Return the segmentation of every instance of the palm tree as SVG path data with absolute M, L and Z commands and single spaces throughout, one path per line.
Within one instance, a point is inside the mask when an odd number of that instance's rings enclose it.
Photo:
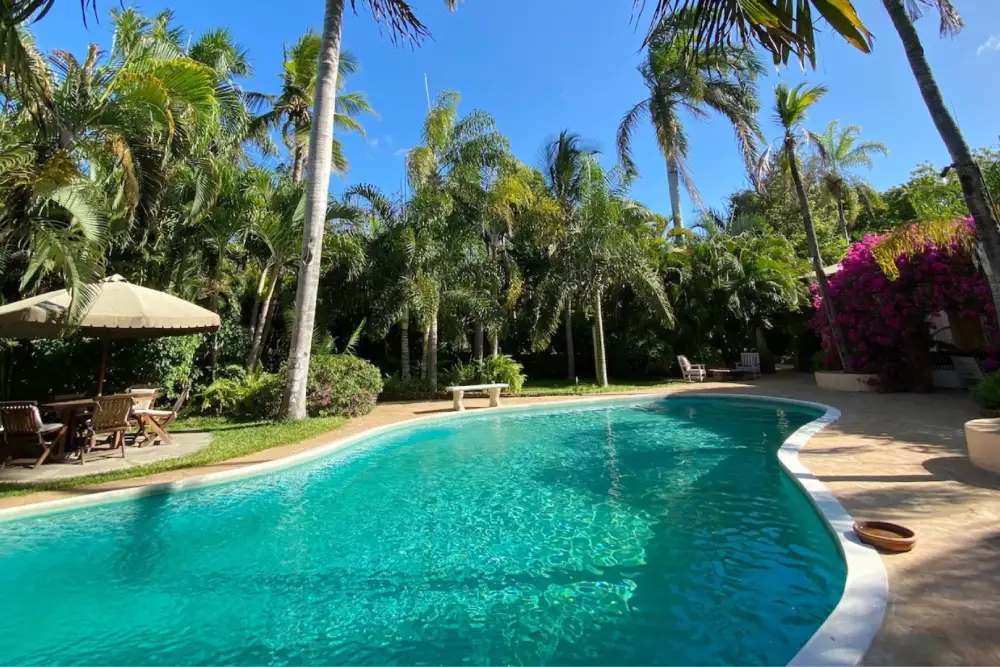
M 799 161 L 797 153 L 797 135 L 802 134 L 811 142 L 813 135 L 803 127 L 809 108 L 826 94 L 826 88 L 820 85 L 810 86 L 804 82 L 791 89 L 783 81 L 775 88 L 775 118 L 784 130 L 781 140 L 782 162 L 790 172 L 798 200 L 819 291 L 830 322 L 833 339 L 842 367 L 847 371 L 846 341 L 836 317 L 835 307 L 829 296 L 829 290 L 806 192 L 799 169 Z M 769 147 L 764 160 L 771 155 Z
M 306 391 L 311 345 L 311 339 L 315 316 L 332 157 L 330 151 L 310 151 L 307 168 L 309 174 L 302 254 L 295 303 L 295 312 L 288 366 L 288 379 L 281 412 L 285 418 L 303 419 L 306 415 Z M 326 0 L 324 21 L 318 58 L 314 108 L 309 141 L 310 146 L 332 146 L 343 17 L 347 0 Z M 388 27 L 391 39 L 404 39 L 417 43 L 429 33 L 404 0 L 367 0 L 366 3 L 376 20 Z M 457 0 L 445 0 L 446 6 L 453 11 Z
M 742 154 L 748 169 L 757 161 L 757 142 L 761 134 L 757 119 L 759 107 L 756 79 L 764 68 L 751 50 L 729 46 L 715 50 L 693 62 L 686 54 L 694 37 L 683 27 L 689 20 L 682 14 L 672 20 L 665 21 L 650 38 L 647 55 L 639 69 L 649 95 L 630 109 L 620 123 L 617 136 L 618 159 L 630 175 L 637 175 L 638 171 L 631 154 L 632 134 L 640 119 L 646 115 L 653 126 L 658 146 L 666 161 L 672 221 L 676 230 L 683 226 L 680 205 L 680 187 L 681 181 L 694 201 L 700 201 L 687 166 L 688 138 L 683 126 L 681 112 L 686 111 L 698 119 L 707 117 L 709 111 L 714 111 L 728 120 L 733 127 Z
M 696 37 L 689 52 L 693 56 L 723 44 L 757 44 L 772 53 L 775 63 L 786 63 L 792 54 L 797 54 L 801 61 L 809 60 L 814 68 L 816 64 L 813 10 L 853 46 L 866 53 L 871 51 L 872 38 L 850 1 L 807 0 L 792 4 L 735 2 L 731 0 L 657 0 L 652 15 L 654 28 L 663 17 L 688 9 L 696 15 L 694 26 Z M 974 220 L 983 252 L 991 267 L 1000 267 L 1000 217 L 969 147 L 952 115 L 947 108 L 927 60 L 913 21 L 920 16 L 921 7 L 933 8 L 939 13 L 941 35 L 953 34 L 962 27 L 962 19 L 950 0 L 881 0 L 904 46 L 906 56 L 932 119 L 948 150 L 959 178 L 968 209 Z M 985 271 L 995 306 L 1000 313 L 1000 270 Z M 641 11 L 645 0 L 634 0 L 634 6 Z M 656 31 L 651 27 L 650 36 Z
M 408 179 L 414 191 L 414 224 L 419 226 L 423 237 L 427 238 L 434 251 L 426 253 L 429 258 L 447 255 L 449 249 L 460 251 L 464 235 L 470 228 L 464 221 L 458 230 L 448 230 L 448 222 L 458 200 L 457 195 L 463 181 L 486 170 L 498 168 L 509 157 L 509 142 L 496 129 L 494 120 L 487 112 L 477 110 L 464 117 L 458 117 L 459 94 L 453 91 L 444 91 L 437 96 L 425 119 L 422 131 L 422 145 L 409 150 L 406 157 Z M 450 291 L 444 279 L 453 266 L 451 262 L 428 259 L 421 272 L 419 293 L 426 308 L 424 314 L 425 370 L 428 387 L 436 391 L 438 318 L 443 292 Z
M 595 148 L 584 142 L 580 135 L 564 130 L 557 137 L 547 142 L 542 151 L 542 167 L 549 191 L 556 203 L 563 233 L 568 234 L 574 227 L 574 218 L 580 199 L 589 164 L 586 158 L 599 152 Z M 556 316 L 551 325 L 556 327 L 559 312 L 563 312 L 567 359 L 567 380 L 573 381 L 576 376 L 572 318 L 574 294 L 574 286 L 569 279 L 561 283 L 561 289 L 555 298 L 552 310 Z M 553 333 L 549 331 L 543 331 L 542 339 L 547 340 Z
M 256 125 L 279 131 L 291 156 L 293 183 L 300 183 L 309 151 L 309 139 L 317 78 L 321 37 L 310 29 L 289 49 L 285 48 L 281 91 L 278 95 L 250 94 L 251 103 L 269 105 L 270 109 L 254 121 Z M 375 114 L 363 92 L 344 93 L 348 78 L 359 71 L 359 63 L 349 50 L 341 53 L 338 63 L 336 109 L 333 122 L 337 129 L 365 134 L 364 128 L 356 119 L 361 113 Z M 332 141 L 332 168 L 335 173 L 345 173 L 348 165 L 339 141 L 335 136 Z
M 851 169 L 862 166 L 871 168 L 873 164 L 872 156 L 877 155 L 887 155 L 887 147 L 880 142 L 868 141 L 858 142 L 861 128 L 855 125 L 850 125 L 841 129 L 838 121 L 832 121 L 822 134 L 815 135 L 815 143 L 824 167 L 824 183 L 837 204 L 840 232 L 850 242 L 843 199 L 846 187 L 854 180 L 849 173 Z

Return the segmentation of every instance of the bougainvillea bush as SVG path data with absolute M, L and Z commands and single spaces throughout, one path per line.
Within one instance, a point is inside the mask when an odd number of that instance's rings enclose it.
M 973 260 L 973 229 L 971 221 L 958 220 L 953 223 L 953 234 L 944 240 L 905 230 L 907 237 L 914 240 L 910 246 L 899 251 L 893 261 L 895 277 L 890 278 L 877 259 L 880 244 L 887 237 L 869 235 L 852 246 L 837 272 L 829 278 L 830 294 L 847 341 L 846 359 L 850 372 L 878 373 L 881 390 L 925 390 L 930 387 L 929 352 L 932 342 L 927 316 L 938 311 L 960 316 L 985 316 L 988 328 L 995 328 L 995 313 L 986 279 Z M 833 367 L 836 356 L 822 299 L 814 287 L 812 296 L 817 312 L 813 327 L 821 334 L 827 355 L 825 363 Z

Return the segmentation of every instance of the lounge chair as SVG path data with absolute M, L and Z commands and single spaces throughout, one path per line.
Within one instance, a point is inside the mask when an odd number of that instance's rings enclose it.
M 0 421 L 3 447 L 0 456 L 0 468 L 4 467 L 15 451 L 18 445 L 28 445 L 41 447 L 42 452 L 31 467 L 36 467 L 42 464 L 49 455 L 52 449 L 65 435 L 67 428 L 63 423 L 43 423 L 36 401 L 0 403 Z
M 130 426 L 130 419 L 133 406 L 135 402 L 135 397 L 129 393 L 96 397 L 91 419 L 85 424 L 84 435 L 87 440 L 86 444 L 79 448 L 79 463 L 83 464 L 85 454 L 93 449 L 99 437 L 107 437 L 107 442 L 110 450 L 121 448 L 122 459 L 125 457 L 125 446 L 124 433 Z
M 682 374 L 684 381 L 696 381 L 700 382 L 705 380 L 706 372 L 704 364 L 693 364 L 683 355 L 678 355 L 677 358 Z
M 741 360 L 736 369 L 743 371 L 755 379 L 761 377 L 760 356 L 758 352 L 741 352 Z
M 172 444 L 172 440 L 166 429 L 177 416 L 189 395 L 190 385 L 186 385 L 170 410 L 156 410 L 152 409 L 134 410 L 133 413 L 143 428 L 147 426 L 154 433 L 152 437 L 154 446 L 158 440 L 165 444 Z

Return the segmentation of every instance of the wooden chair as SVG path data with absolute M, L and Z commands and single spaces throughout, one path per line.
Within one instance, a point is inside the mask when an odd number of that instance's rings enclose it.
M 141 410 L 134 410 L 133 413 L 143 426 L 148 426 L 153 433 L 153 444 L 160 440 L 163 444 L 172 444 L 172 440 L 166 429 L 177 416 L 187 399 L 190 391 L 190 385 L 186 385 L 170 410 L 155 410 L 151 409 Z
M 104 436 L 108 437 L 109 451 L 120 447 L 122 456 L 125 457 L 125 446 L 124 433 L 130 426 L 130 418 L 136 396 L 129 394 L 119 394 L 96 397 L 92 416 L 85 426 L 85 436 L 89 441 L 79 449 L 79 463 L 83 464 L 85 453 L 91 451 L 98 438 Z
M 60 423 L 43 423 L 36 401 L 0 403 L 0 423 L 2 431 L 3 452 L 0 456 L 0 468 L 4 467 L 9 459 L 13 456 L 11 452 L 18 445 L 26 444 L 40 447 L 42 452 L 31 467 L 36 467 L 42 464 L 49 455 L 52 449 L 65 435 L 67 426 Z
M 133 426 L 138 428 L 133 442 L 138 443 L 139 439 L 147 437 L 145 431 L 145 423 L 136 415 L 136 411 L 149 410 L 153 409 L 153 405 L 160 394 L 159 388 L 153 385 L 134 385 L 125 390 L 136 397 L 132 415 L 130 419 Z
M 704 364 L 693 364 L 683 355 L 678 355 L 677 358 L 682 374 L 684 381 L 696 381 L 700 382 L 705 380 L 706 372 Z

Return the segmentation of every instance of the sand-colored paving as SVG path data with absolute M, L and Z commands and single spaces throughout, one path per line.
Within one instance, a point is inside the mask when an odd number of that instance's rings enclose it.
M 784 374 L 751 383 L 706 383 L 699 385 L 678 385 L 651 393 L 720 392 L 772 395 L 826 403 L 841 410 L 842 418 L 810 441 L 801 458 L 857 519 L 880 518 L 906 524 L 917 532 L 919 541 L 913 553 L 883 556 L 890 580 L 890 599 L 885 621 L 864 662 L 871 665 L 968 664 L 1000 664 L 1000 477 L 973 468 L 966 458 L 962 424 L 978 414 L 965 393 L 905 394 L 849 394 L 817 390 L 809 375 Z M 69 490 L 0 498 L 0 509 L 108 490 L 155 484 L 282 458 L 370 428 L 450 410 L 450 401 L 380 404 L 372 414 L 351 421 L 338 431 L 299 443 L 212 465 Z M 508 399 L 507 404 L 519 404 L 567 400 L 564 396 Z M 466 400 L 469 409 L 486 408 L 487 398 Z

